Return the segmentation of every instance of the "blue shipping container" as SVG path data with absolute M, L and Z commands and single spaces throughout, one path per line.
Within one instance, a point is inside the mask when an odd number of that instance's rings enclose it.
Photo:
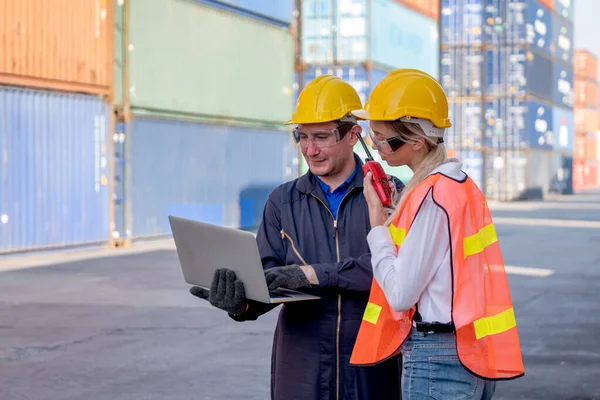
M 482 109 L 480 101 L 451 101 L 449 104 L 449 116 L 452 126 L 447 130 L 446 139 L 447 147 L 453 149 L 478 148 L 482 148 Z
M 572 109 L 574 102 L 574 79 L 573 66 L 557 62 L 553 64 L 553 100 L 554 104 Z
M 527 120 L 525 131 L 529 133 L 529 148 L 548 149 L 553 149 L 555 142 L 553 127 L 553 108 L 546 104 L 542 104 L 531 100 L 528 104 L 526 121 Z M 526 133 L 522 136 L 526 138 Z
M 549 57 L 538 52 L 523 49 L 519 50 L 512 47 L 503 47 L 486 51 L 487 77 L 487 85 L 486 96 L 524 96 L 528 94 L 532 94 L 544 100 L 553 101 L 553 85 L 551 84 L 553 76 L 553 63 Z
M 394 1 L 388 0 L 371 0 L 371 13 L 370 22 L 371 38 L 371 57 L 374 62 L 393 68 L 413 68 L 421 70 L 437 78 L 439 74 L 439 43 L 437 22 L 418 13 Z
M 440 21 L 441 27 L 441 43 L 445 45 L 478 45 L 482 43 L 483 9 L 483 5 L 481 0 L 441 0 L 441 7 Z
M 484 19 L 484 30 L 486 38 L 486 44 L 491 45 L 509 44 L 514 45 L 528 45 L 532 48 L 551 56 L 552 26 L 552 14 L 550 10 L 535 0 L 486 0 Z
M 572 23 L 553 15 L 552 20 L 552 38 L 551 51 L 555 58 L 566 63 L 573 64 L 574 50 L 574 29 Z
M 483 64 L 484 58 L 483 53 L 480 49 L 469 47 L 454 47 L 442 51 L 441 60 L 441 77 L 440 81 L 448 97 L 470 97 L 482 95 L 482 82 Z
M 568 109 L 561 107 L 553 107 L 553 119 L 554 141 L 554 148 L 560 150 L 569 150 L 571 153 L 574 149 L 575 130 L 573 109 Z
M 575 0 L 554 0 L 554 10 L 555 14 L 569 21 L 569 22 L 573 22 L 574 18 L 574 6 Z
M 294 177 L 293 165 L 297 163 L 297 154 L 288 132 L 210 124 L 137 116 L 131 123 L 127 142 L 128 168 L 126 188 L 130 213 L 125 220 L 130 221 L 126 233 L 135 238 L 171 234 L 167 215 L 176 215 L 216 224 L 237 227 L 256 225 L 262 216 L 262 209 L 266 201 L 266 194 L 279 184 Z
M 466 173 L 476 184 L 481 190 L 482 186 L 483 166 L 483 159 L 481 151 L 471 150 L 462 150 L 455 153 L 454 157 L 460 160 L 463 164 L 462 171 Z
M 211 5 L 229 11 L 252 17 L 282 26 L 289 26 L 292 20 L 294 7 L 293 0 L 195 0 L 204 4 Z
M 56 93 L 4 87 L 0 90 L 0 152 L 5 157 L 0 164 L 0 253 L 87 244 L 107 243 L 109 238 L 109 157 L 108 106 L 95 96 Z

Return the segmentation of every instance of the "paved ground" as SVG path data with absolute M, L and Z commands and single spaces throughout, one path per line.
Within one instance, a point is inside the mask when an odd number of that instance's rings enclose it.
M 134 250 L 94 251 L 0 259 L 0 400 L 37 399 L 51 400 L 254 399 L 268 399 L 269 354 L 276 311 L 253 323 L 237 323 L 188 294 L 186 284 L 182 281 L 175 252 L 168 241 L 135 246 Z M 600 399 L 600 195 L 589 194 L 557 199 L 541 203 L 500 204 L 493 206 L 506 263 L 510 266 L 552 270 L 552 274 L 509 275 L 526 367 L 526 376 L 518 380 L 499 383 L 496 399 Z M 529 273 L 526 269 L 512 268 L 515 273 Z

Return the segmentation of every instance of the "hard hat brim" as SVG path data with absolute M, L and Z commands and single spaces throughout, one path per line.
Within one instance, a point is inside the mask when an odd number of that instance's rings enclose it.
M 359 119 L 364 120 L 369 120 L 370 118 L 369 114 L 366 110 L 362 109 L 358 109 L 360 110 L 354 110 L 350 113 Z

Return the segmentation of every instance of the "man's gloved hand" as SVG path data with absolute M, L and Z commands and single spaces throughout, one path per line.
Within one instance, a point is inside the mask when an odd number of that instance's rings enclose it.
M 215 271 L 210 292 L 203 288 L 195 286 L 189 289 L 191 294 L 202 299 L 208 300 L 210 304 L 231 314 L 238 315 L 242 313 L 248 309 L 248 303 L 245 294 L 244 286 L 242 281 L 236 279 L 236 275 L 233 270 L 225 269 L 219 269 Z
M 298 289 L 304 287 L 309 287 L 310 283 L 302 269 L 297 265 L 290 265 L 288 266 L 276 267 L 265 270 L 265 276 L 269 290 L 271 291 L 281 287 L 289 289 Z

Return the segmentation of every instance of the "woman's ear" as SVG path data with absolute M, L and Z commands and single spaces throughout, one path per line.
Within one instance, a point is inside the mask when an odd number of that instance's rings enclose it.
M 415 138 L 415 142 L 412 145 L 413 150 L 416 151 L 420 151 L 424 148 L 425 144 L 425 139 L 422 137 L 417 137 L 419 138 Z

